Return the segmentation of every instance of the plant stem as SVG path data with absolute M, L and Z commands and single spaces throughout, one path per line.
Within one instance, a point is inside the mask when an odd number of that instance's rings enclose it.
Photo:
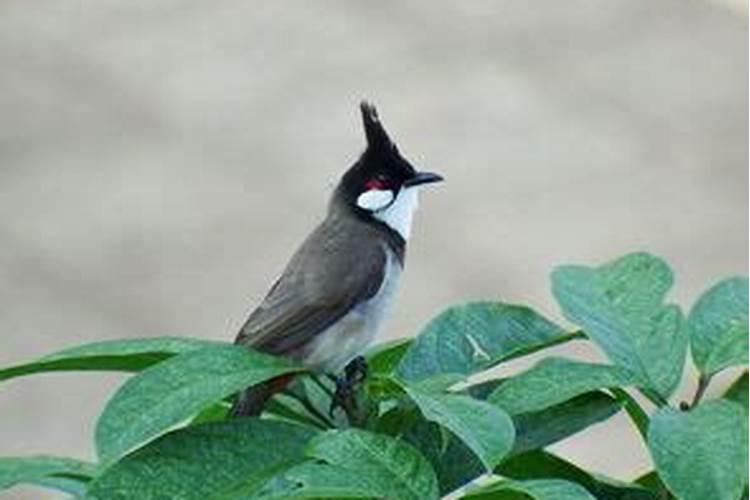
M 660 408 L 669 406 L 669 402 L 660 394 L 652 389 L 641 387 L 637 389 L 650 401 L 656 406 Z
M 702 398 L 712 379 L 712 375 L 701 374 L 698 380 L 698 384 L 696 392 L 690 405 L 690 409 L 694 407 L 699 403 Z
M 617 387 L 610 388 L 610 390 L 615 397 L 622 405 L 636 426 L 642 438 L 646 441 L 649 422 L 649 418 L 647 414 L 636 400 L 624 389 Z

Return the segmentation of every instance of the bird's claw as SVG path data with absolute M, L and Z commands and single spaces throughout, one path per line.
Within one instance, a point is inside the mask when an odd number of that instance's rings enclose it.
M 353 386 L 361 384 L 365 379 L 368 372 L 368 368 L 366 360 L 363 356 L 357 356 L 345 366 L 345 378 Z
M 348 363 L 344 370 L 344 374 L 333 378 L 335 385 L 335 390 L 329 410 L 329 416 L 333 418 L 334 412 L 339 407 L 345 412 L 350 422 L 356 419 L 357 402 L 355 397 L 357 390 L 367 376 L 367 364 L 364 356 L 358 356 Z

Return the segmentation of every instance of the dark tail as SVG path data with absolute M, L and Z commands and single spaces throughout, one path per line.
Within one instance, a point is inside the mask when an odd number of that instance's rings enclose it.
M 230 417 L 260 416 L 266 404 L 271 397 L 285 388 L 293 379 L 294 375 L 284 375 L 250 387 L 239 393 L 229 413 Z

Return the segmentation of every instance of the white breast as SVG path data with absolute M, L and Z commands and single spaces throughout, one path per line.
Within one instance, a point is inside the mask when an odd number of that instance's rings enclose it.
M 304 361 L 305 365 L 315 370 L 333 373 L 340 371 L 350 360 L 362 353 L 375 337 L 389 312 L 398 287 L 398 283 L 401 272 L 401 266 L 397 258 L 391 249 L 384 246 L 387 258 L 384 280 L 379 290 L 371 299 L 356 306 L 350 312 L 329 328 L 318 335 L 315 341 L 311 342 Z
M 412 222 L 414 213 L 418 207 L 418 195 L 420 186 L 414 186 L 400 189 L 396 198 L 388 207 L 373 213 L 374 217 L 382 221 L 395 230 L 407 241 L 410 235 Z

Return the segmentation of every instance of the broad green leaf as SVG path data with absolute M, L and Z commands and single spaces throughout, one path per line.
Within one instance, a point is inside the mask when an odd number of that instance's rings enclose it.
M 690 335 L 690 343 L 692 356 L 696 365 L 703 374 L 710 375 L 730 366 L 748 364 L 748 279 L 744 277 L 735 277 L 719 282 L 701 296 L 690 312 L 688 320 Z
M 172 337 L 155 337 L 105 341 L 86 344 L 62 350 L 48 355 L 31 362 L 6 368 L 0 370 L 0 381 L 12 378 L 41 372 L 64 371 L 139 371 L 174 355 L 214 345 L 221 345 L 221 343 L 199 339 Z
M 505 381 L 489 396 L 489 401 L 500 406 L 512 415 L 541 410 L 552 405 L 566 401 L 574 397 L 597 389 L 634 384 L 635 378 L 629 371 L 616 366 L 579 362 L 561 358 L 545 358 L 528 370 Z
M 559 479 L 536 479 L 525 481 L 513 481 L 505 480 L 469 491 L 463 498 L 475 500 L 519 500 L 523 499 L 544 500 L 597 500 L 586 489 L 577 484 Z
M 685 413 L 669 408 L 659 410 L 651 419 L 648 443 L 656 468 L 665 484 L 679 498 L 685 500 L 704 500 L 708 498 L 719 500 L 735 500 L 739 498 L 748 479 L 748 434 L 747 413 L 736 403 L 724 400 L 716 400 L 703 403 Z
M 739 378 L 735 380 L 722 396 L 724 398 L 735 402 L 741 405 L 746 410 L 748 410 L 748 373 L 746 370 Z
M 594 476 L 571 463 L 551 453 L 541 450 L 536 450 L 511 457 L 502 464 L 495 472 L 505 477 L 518 480 L 543 479 L 561 479 L 576 483 L 582 486 L 597 499 L 606 500 L 661 500 L 646 489 L 638 485 L 624 483 L 598 475 Z
M 487 470 L 492 470 L 512 448 L 515 434 L 513 424 L 509 416 L 498 406 L 463 395 L 443 394 L 431 394 L 413 387 L 405 386 L 406 391 L 419 408 L 426 419 L 438 423 L 453 433 L 469 447 L 481 461 Z
M 443 433 L 437 423 L 427 421 L 415 411 L 404 409 L 394 409 L 381 419 L 381 423 L 396 433 L 401 433 L 406 440 L 422 452 L 432 465 L 437 475 L 441 494 L 446 494 L 457 489 L 486 472 L 486 468 L 472 451 L 457 437 L 449 433 Z M 551 407 L 539 412 L 518 415 L 512 419 L 517 434 L 512 454 L 522 453 L 526 450 L 550 445 L 606 418 L 619 411 L 619 405 L 608 396 L 600 392 L 595 392 L 577 397 L 562 404 Z M 503 462 L 515 460 L 512 456 Z
M 653 470 L 639 477 L 633 482 L 649 490 L 660 500 L 674 500 L 675 498 L 669 491 L 659 476 L 657 472 Z
M 75 499 L 81 499 L 85 497 L 90 478 L 79 477 L 53 476 L 45 476 L 33 482 L 33 486 L 54 490 L 61 492 Z
M 439 498 L 438 488 L 435 474 L 427 460 L 419 452 L 403 441 L 388 436 L 357 429 L 329 431 L 318 436 L 309 444 L 307 452 L 310 457 L 322 460 L 331 465 L 357 473 L 374 487 L 373 496 L 386 496 L 401 499 L 427 500 Z
M 597 268 L 578 266 L 560 266 L 552 273 L 552 291 L 567 318 L 583 328 L 588 336 L 599 345 L 615 364 L 629 370 L 639 377 L 639 386 L 656 391 L 662 398 L 666 398 L 675 390 L 681 379 L 688 341 L 687 330 L 681 311 L 677 306 L 663 304 L 665 295 L 673 283 L 672 272 L 663 260 L 645 253 L 631 254 Z
M 425 420 L 419 413 L 416 418 L 401 427 L 401 434 L 406 441 L 416 448 L 426 457 L 436 474 L 441 495 L 447 494 L 463 486 L 486 472 L 486 468 L 473 452 L 457 437 L 435 423 Z
M 87 482 L 96 472 L 96 467 L 90 463 L 69 458 L 46 456 L 30 456 L 26 457 L 0 457 L 0 491 L 21 484 L 28 484 L 48 487 L 75 494 L 84 489 Z
M 513 424 L 516 430 L 516 438 L 513 450 L 514 454 L 522 453 L 530 450 L 543 448 L 564 439 L 585 429 L 590 426 L 606 420 L 618 412 L 622 408 L 616 400 L 600 391 L 595 391 L 580 395 L 560 404 L 546 408 L 540 411 L 513 415 Z
M 508 379 L 501 378 L 499 379 L 492 379 L 477 383 L 464 388 L 460 392 L 468 395 L 476 399 L 487 400 L 492 393 L 503 383 Z
M 463 383 L 466 381 L 465 376 L 454 373 L 447 373 L 443 374 L 437 375 L 415 382 L 408 383 L 395 379 L 397 384 L 401 384 L 402 388 L 404 384 L 408 384 L 412 387 L 417 388 L 423 392 L 442 392 L 450 390 L 453 387 Z
M 568 334 L 562 329 L 526 307 L 489 302 L 478 302 L 449 308 L 431 321 L 413 342 L 397 368 L 397 373 L 407 381 L 419 381 L 436 375 L 450 373 L 469 375 L 486 369 L 503 360 L 526 354 L 545 347 L 581 337 L 575 334 Z
M 304 447 L 316 433 L 314 429 L 294 424 L 250 418 L 245 418 L 224 422 L 210 423 L 172 431 L 126 456 L 111 466 L 91 483 L 88 498 L 101 500 L 164 499 L 199 500 L 249 495 L 261 488 L 269 479 L 284 470 L 305 460 Z
M 335 387 L 333 383 L 325 377 L 309 373 L 304 376 L 298 377 L 285 388 L 284 392 L 275 396 L 266 407 L 266 413 L 274 413 L 278 415 L 322 428 L 333 428 L 335 419 L 330 417 L 329 412 Z M 342 425 L 347 423 L 346 418 L 343 411 L 338 411 L 336 416 L 341 415 Z
M 96 445 L 99 458 L 106 463 L 111 462 L 136 446 L 150 440 L 194 415 L 207 406 L 251 385 L 288 373 L 297 372 L 302 370 L 283 359 L 248 350 L 244 347 L 227 344 L 190 352 L 174 357 L 147 369 L 127 381 L 112 397 L 98 420 L 96 430 Z
M 368 476 L 362 474 L 356 470 L 338 467 L 323 463 L 307 462 L 292 468 L 270 481 L 258 494 L 250 497 L 257 500 L 288 499 L 328 499 L 373 498 L 377 496 L 386 497 L 391 491 L 380 484 L 373 484 Z
M 389 374 L 394 371 L 414 340 L 411 338 L 401 338 L 373 346 L 366 354 L 368 373 L 373 374 Z
M 322 420 L 312 413 L 295 397 L 284 394 L 278 394 L 268 402 L 264 409 L 264 414 L 270 418 L 281 418 L 294 421 L 301 424 L 313 426 L 324 430 L 333 426 L 327 421 Z
M 546 447 L 581 431 L 590 426 L 607 419 L 617 413 L 623 404 L 601 391 L 592 391 L 572 398 L 564 402 L 546 408 L 542 410 L 512 415 L 513 425 L 515 429 L 515 441 L 512 454 L 524 453 L 528 450 Z M 476 399 L 486 399 L 500 386 L 508 379 L 499 380 L 495 379 L 468 387 L 462 391 L 472 395 Z

